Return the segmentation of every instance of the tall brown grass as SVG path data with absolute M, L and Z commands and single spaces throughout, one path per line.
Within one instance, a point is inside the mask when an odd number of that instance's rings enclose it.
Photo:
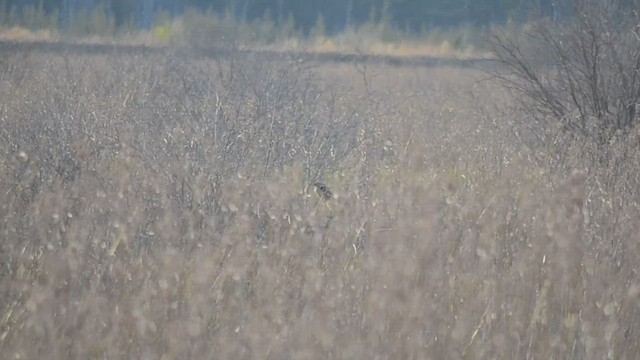
M 593 160 L 594 147 L 549 135 L 543 142 L 526 131 L 527 118 L 510 94 L 482 80 L 483 73 L 469 69 L 316 64 L 294 58 L 263 59 L 258 55 L 207 61 L 177 53 L 146 55 L 57 55 L 15 52 L 0 56 L 0 353 L 7 359 L 171 358 L 216 359 L 262 358 L 429 359 L 457 358 L 532 359 L 633 359 L 639 351 L 640 315 L 638 176 L 640 161 L 636 137 L 609 146 L 609 164 Z M 309 187 L 317 179 L 329 184 L 335 197 L 321 202 Z

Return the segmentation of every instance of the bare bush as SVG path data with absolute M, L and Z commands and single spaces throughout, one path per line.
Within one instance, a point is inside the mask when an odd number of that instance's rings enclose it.
M 579 0 L 574 2 L 574 16 L 561 23 L 543 19 L 534 24 L 523 34 L 514 33 L 496 35 L 492 43 L 494 56 L 510 71 L 498 73 L 498 79 L 504 84 L 520 92 L 528 103 L 527 107 L 537 115 L 538 122 L 529 125 L 542 137 L 558 124 L 564 132 L 564 136 L 579 136 L 602 147 L 608 144 L 617 132 L 626 134 L 637 125 L 639 117 L 637 111 L 640 99 L 640 32 L 638 26 L 640 14 L 634 7 L 619 1 L 603 1 Z

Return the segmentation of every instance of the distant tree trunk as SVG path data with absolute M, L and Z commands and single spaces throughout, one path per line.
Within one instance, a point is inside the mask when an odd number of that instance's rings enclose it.
M 345 30 L 350 28 L 352 25 L 352 16 L 353 4 L 353 0 L 348 0 L 346 10 Z
M 140 20 L 140 24 L 142 28 L 147 30 L 151 28 L 153 16 L 154 6 L 154 0 L 142 0 L 142 4 Z
M 134 14 L 135 9 L 133 3 L 127 0 L 111 0 L 111 10 L 114 15 L 117 27 L 123 25 L 131 20 L 133 20 L 132 17 Z M 75 1 L 71 0 L 69 1 Z
M 69 1 L 71 0 L 63 0 L 62 4 L 60 20 L 61 24 L 64 28 L 68 27 L 70 22 L 70 11 L 69 6 L 70 8 Z
M 248 21 L 249 5 L 250 0 L 244 0 L 242 11 L 242 17 L 243 21 Z
M 73 15 L 78 13 L 82 11 L 90 12 L 94 9 L 98 2 L 97 0 L 62 0 L 61 4 L 60 15 L 60 22 L 63 27 L 67 27 L 70 25 Z
M 540 9 L 539 9 L 541 17 L 546 17 L 551 19 L 556 20 L 557 10 L 557 6 L 556 1 L 552 0 L 540 0 Z
M 277 20 L 277 25 L 280 26 L 284 23 L 285 19 L 283 13 L 283 0 L 277 0 L 277 17 L 276 22 Z

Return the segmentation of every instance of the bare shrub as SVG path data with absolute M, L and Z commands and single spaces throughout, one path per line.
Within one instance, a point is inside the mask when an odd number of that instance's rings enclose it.
M 563 136 L 576 136 L 604 147 L 617 132 L 628 133 L 638 122 L 637 110 L 640 98 L 640 33 L 637 25 L 640 19 L 637 9 L 618 1 L 604 1 L 580 0 L 574 2 L 574 15 L 565 21 L 556 23 L 546 19 L 538 21 L 523 33 L 497 34 L 492 41 L 493 52 L 499 63 L 505 65 L 509 72 L 498 73 L 498 80 L 522 94 L 529 110 L 536 114 L 535 123 L 529 124 L 541 139 L 546 137 L 547 142 L 553 142 L 552 129 L 559 125 L 563 132 Z

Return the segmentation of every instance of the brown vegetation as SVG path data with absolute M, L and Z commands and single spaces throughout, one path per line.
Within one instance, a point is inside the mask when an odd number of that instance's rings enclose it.
M 638 239 L 640 148 L 612 142 L 609 162 L 594 161 L 589 143 L 567 140 L 559 153 L 553 143 L 534 142 L 522 124 L 529 113 L 519 109 L 511 94 L 480 80 L 483 74 L 469 69 L 316 64 L 295 58 L 263 59 L 255 55 L 212 61 L 171 53 L 142 55 L 52 55 L 12 52 L 0 56 L 0 353 L 9 358 L 87 359 L 92 358 L 294 359 L 593 358 L 632 359 L 638 352 L 640 284 L 637 271 L 640 255 Z M 332 201 L 321 201 L 309 186 L 319 178 L 332 188 Z

